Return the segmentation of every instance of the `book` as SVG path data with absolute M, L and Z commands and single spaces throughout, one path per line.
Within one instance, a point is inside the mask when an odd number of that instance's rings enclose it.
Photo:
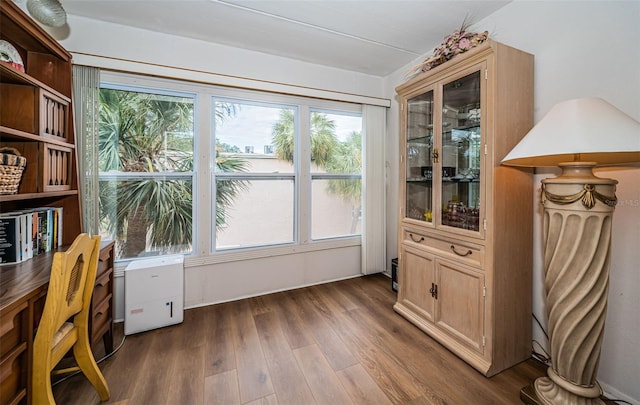
M 62 232 L 63 218 L 62 220 L 63 212 L 63 207 L 53 207 L 54 227 L 53 233 L 54 239 L 53 248 L 62 246 L 63 235 Z
M 23 251 L 26 252 L 26 259 L 33 258 L 33 243 L 32 239 L 33 219 L 33 214 L 30 212 L 26 212 L 22 215 L 25 217 L 25 227 L 23 230 L 25 237 L 23 238 L 25 241 L 25 246 L 22 247 Z
M 49 245 L 48 222 L 48 209 L 39 209 L 37 212 L 38 216 L 37 235 L 37 253 L 39 254 L 44 253 L 49 251 L 48 247 Z
M 47 218 L 46 236 L 47 234 L 46 252 L 47 252 L 51 251 L 53 247 L 53 210 L 49 208 L 46 210 Z
M 38 254 L 38 212 L 32 211 L 31 214 L 31 227 L 32 255 L 34 256 Z
M 0 264 L 17 263 L 22 261 L 20 242 L 20 220 L 19 216 L 0 216 Z
M 6 213 L 0 214 L 0 216 L 15 216 L 19 217 L 19 221 L 20 227 L 19 231 L 20 237 L 20 243 L 21 255 L 22 261 L 32 258 L 33 256 L 32 234 L 31 232 L 33 217 L 33 213 L 29 210 L 21 210 L 19 211 L 14 211 Z
M 23 213 L 18 214 L 19 223 L 20 251 L 21 261 L 27 260 L 29 257 L 29 249 L 27 243 L 27 237 L 28 233 L 27 226 L 27 215 Z
M 8 220 L 3 222 L 3 235 L 0 250 L 2 250 L 2 257 L 0 257 L 0 263 L 16 263 L 32 258 L 38 254 L 48 252 L 62 245 L 62 207 L 43 207 L 0 213 L 0 218 Z M 17 249 L 15 254 L 13 249 Z

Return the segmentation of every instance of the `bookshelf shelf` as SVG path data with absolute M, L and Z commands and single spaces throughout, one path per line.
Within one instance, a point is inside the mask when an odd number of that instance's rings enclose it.
M 78 190 L 68 190 L 64 191 L 60 191 L 37 193 L 31 193 L 8 195 L 0 195 L 0 203 L 5 202 L 15 201 L 30 200 L 36 200 L 45 199 L 49 198 L 54 199 L 65 196 L 71 196 L 78 195 Z

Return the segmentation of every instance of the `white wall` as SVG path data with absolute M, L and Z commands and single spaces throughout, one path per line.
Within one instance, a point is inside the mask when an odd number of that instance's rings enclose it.
M 554 104 L 567 99 L 591 96 L 602 97 L 636 119 L 640 119 L 640 1 L 520 1 L 516 0 L 474 26 L 475 31 L 489 30 L 491 38 L 535 55 L 535 122 L 539 121 Z M 598 379 L 609 396 L 640 404 L 640 317 L 637 312 L 640 307 L 640 273 L 638 266 L 640 259 L 640 168 L 623 169 L 598 172 L 599 177 L 611 177 L 618 180 L 617 195 L 619 203 L 614 216 L 609 301 Z M 534 216 L 535 231 L 534 240 L 534 310 L 540 320 L 545 320 L 541 235 L 542 219 L 537 190 L 531 190 L 538 209 Z M 397 103 L 393 102 L 389 119 L 389 151 L 398 141 Z M 404 73 L 413 63 L 387 77 L 386 87 L 390 98 L 394 93 L 392 89 L 404 80 Z M 389 257 L 397 257 L 397 245 L 394 224 L 388 223 Z M 389 194 L 388 207 L 396 203 L 395 211 L 389 211 L 390 220 L 397 226 L 397 188 L 396 193 Z M 534 338 L 542 343 L 547 340 L 534 322 Z M 389 163 L 397 179 L 397 148 Z M 555 173 L 548 171 L 535 174 L 536 182 Z
M 317 89 L 339 93 L 379 97 L 383 96 L 382 78 L 350 71 L 332 68 L 253 51 L 222 45 L 99 21 L 71 15 L 68 19 L 68 25 L 61 29 L 47 29 L 64 47 L 72 53 L 75 61 L 81 64 L 86 60 L 93 60 L 92 56 L 111 58 L 113 66 L 126 65 L 126 62 L 143 62 L 154 68 L 160 68 L 166 66 L 180 68 L 185 75 L 190 73 L 195 77 L 204 77 L 199 73 L 207 73 L 215 75 L 216 84 L 229 84 L 257 89 L 269 89 L 281 84 L 297 86 L 301 89 Z
M 256 296 L 271 292 L 287 290 L 300 287 L 353 277 L 360 275 L 360 245 L 323 251 L 316 251 L 254 259 L 233 261 L 222 263 L 212 266 L 198 266 L 185 269 L 185 290 L 190 293 L 185 298 L 185 307 L 191 307 L 201 306 L 209 303 L 231 301 L 246 297 Z

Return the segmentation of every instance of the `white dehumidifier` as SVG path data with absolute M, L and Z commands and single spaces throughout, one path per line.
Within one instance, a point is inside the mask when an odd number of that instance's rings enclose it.
M 183 322 L 184 302 L 184 286 L 183 255 L 170 255 L 136 261 L 129 263 L 124 272 L 125 280 L 125 311 L 124 334 L 128 335 Z

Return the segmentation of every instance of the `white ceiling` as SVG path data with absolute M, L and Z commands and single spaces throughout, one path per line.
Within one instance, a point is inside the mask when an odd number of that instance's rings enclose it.
M 512 1 L 484 0 L 465 1 L 451 0 L 153 0 L 61 0 L 68 14 L 80 16 L 257 51 L 333 67 L 379 76 L 385 76 L 419 57 L 432 51 L 449 33 L 460 27 L 465 17 L 473 22 L 479 21 Z

